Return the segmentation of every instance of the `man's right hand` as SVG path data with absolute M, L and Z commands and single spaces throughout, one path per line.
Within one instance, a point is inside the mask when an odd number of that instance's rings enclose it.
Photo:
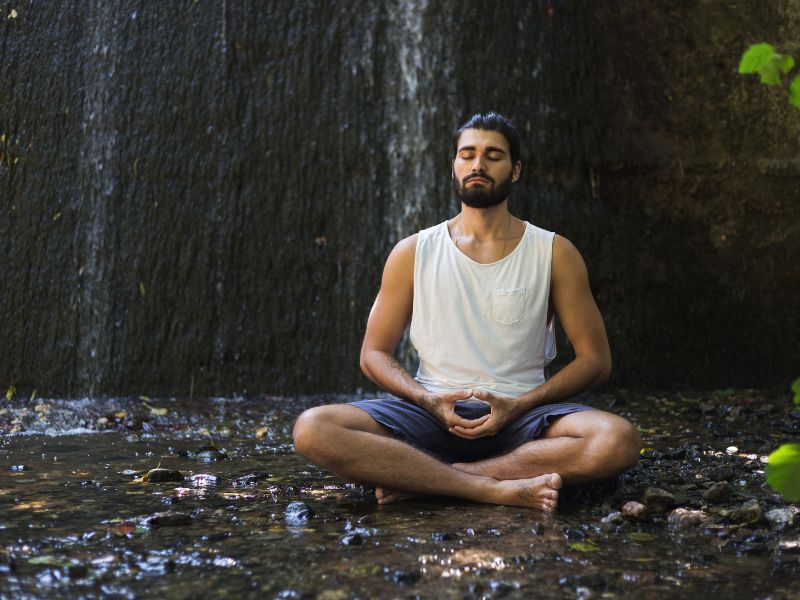
M 458 426 L 468 429 L 477 427 L 485 422 L 490 418 L 490 414 L 485 415 L 477 419 L 472 420 L 461 417 L 455 413 L 455 406 L 457 401 L 470 399 L 473 395 L 473 390 L 469 389 L 467 390 L 459 390 L 435 393 L 428 393 L 422 396 L 418 402 L 419 405 L 430 413 L 435 417 L 450 431 L 453 427 Z

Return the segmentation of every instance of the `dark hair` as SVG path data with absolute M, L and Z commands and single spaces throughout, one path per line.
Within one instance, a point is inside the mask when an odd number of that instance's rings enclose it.
M 507 140 L 509 147 L 512 165 L 515 165 L 520 159 L 520 150 L 521 138 L 519 133 L 511 120 L 495 112 L 487 112 L 485 113 L 477 113 L 468 118 L 454 133 L 453 138 L 453 151 L 454 157 L 457 153 L 459 140 L 463 132 L 468 129 L 475 129 L 491 131 L 497 131 L 503 135 Z

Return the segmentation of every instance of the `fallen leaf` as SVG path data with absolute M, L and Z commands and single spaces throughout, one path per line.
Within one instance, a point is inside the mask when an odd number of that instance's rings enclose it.
M 598 551 L 599 549 L 596 544 L 590 541 L 582 541 L 580 542 L 575 542 L 570 545 L 570 549 L 585 553 Z

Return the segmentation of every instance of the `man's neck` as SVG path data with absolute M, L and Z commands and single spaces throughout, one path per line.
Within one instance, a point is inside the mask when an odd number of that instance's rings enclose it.
M 505 238 L 508 234 L 509 223 L 513 218 L 509 213 L 506 199 L 504 201 L 490 208 L 472 208 L 462 203 L 462 211 L 458 217 L 458 227 L 461 234 L 473 238 L 477 241 Z

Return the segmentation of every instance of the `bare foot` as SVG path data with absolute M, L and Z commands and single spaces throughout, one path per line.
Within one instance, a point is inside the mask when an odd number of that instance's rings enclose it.
M 389 504 L 409 499 L 424 497 L 424 494 L 416 494 L 408 492 L 397 491 L 388 489 L 389 488 L 376 487 L 375 494 L 378 504 Z
M 550 473 L 530 479 L 507 480 L 497 482 L 500 489 L 499 504 L 529 507 L 538 509 L 548 512 L 556 510 L 559 491 L 563 484 L 562 478 L 556 473 Z

